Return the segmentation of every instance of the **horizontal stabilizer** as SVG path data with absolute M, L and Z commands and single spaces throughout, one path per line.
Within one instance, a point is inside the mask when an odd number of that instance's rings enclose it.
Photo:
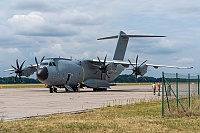
M 100 40 L 109 39 L 118 38 L 118 35 L 114 36 L 113 36 L 101 38 L 100 38 L 96 40 Z
M 167 37 L 165 36 L 151 35 L 131 35 L 121 34 L 120 36 L 124 38 L 135 37 L 135 38 L 142 37 Z M 116 36 L 112 36 L 100 38 L 96 39 L 98 40 L 111 39 L 120 37 L 117 35 Z

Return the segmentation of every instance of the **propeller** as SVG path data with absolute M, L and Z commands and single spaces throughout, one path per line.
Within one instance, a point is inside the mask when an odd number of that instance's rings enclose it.
M 14 79 L 14 82 L 16 82 L 16 79 L 18 75 L 19 77 L 19 78 L 22 84 L 22 82 L 23 82 L 21 78 L 22 74 L 22 72 L 25 70 L 22 70 L 23 64 L 24 66 L 25 60 L 21 65 L 20 67 L 19 64 L 18 59 L 16 59 L 16 63 L 17 67 L 14 67 L 12 64 L 11 66 L 14 70 L 13 74 L 14 73 L 16 73 L 16 75 Z M 10 74 L 12 74 L 11 72 Z
M 37 65 L 37 69 L 38 67 L 38 63 L 36 55 L 35 57 L 35 61 Z M 40 63 L 44 60 L 45 56 L 43 56 L 40 62 Z
M 99 58 L 97 55 L 97 57 L 100 64 L 98 67 L 99 67 L 99 70 L 98 70 L 94 73 L 95 75 L 100 69 L 101 73 L 101 79 L 102 81 L 102 76 L 104 72 L 109 79 L 110 77 L 107 73 L 108 69 L 107 71 L 107 68 L 109 64 L 106 65 L 106 62 L 107 54 L 104 59 L 104 62 L 102 63 Z
M 132 71 L 133 71 L 131 75 L 129 77 L 134 74 L 135 74 L 136 79 L 137 81 L 137 76 L 142 74 L 141 71 L 141 66 L 148 61 L 146 60 L 143 62 L 138 66 L 138 56 L 137 54 L 136 61 L 136 66 L 133 65 L 129 59 L 128 60 L 130 64 L 133 68 Z

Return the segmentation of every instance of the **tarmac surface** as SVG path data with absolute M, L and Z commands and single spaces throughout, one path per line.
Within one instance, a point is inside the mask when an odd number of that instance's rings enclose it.
M 58 93 L 49 93 L 49 88 L 37 88 L 15 89 L 0 89 L 0 121 L 7 121 L 25 119 L 33 117 L 41 117 L 53 114 L 64 113 L 74 113 L 83 112 L 89 110 L 103 107 L 120 105 L 131 104 L 144 100 L 149 101 L 147 100 L 161 99 L 161 97 L 153 94 L 152 90 L 150 85 L 136 85 L 134 86 L 111 86 L 111 89 L 104 91 L 93 92 L 93 90 L 89 88 L 81 89 L 80 93 L 78 92 L 67 92 L 63 89 L 58 89 Z

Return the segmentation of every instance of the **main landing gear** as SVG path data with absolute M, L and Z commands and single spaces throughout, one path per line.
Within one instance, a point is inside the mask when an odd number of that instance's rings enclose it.
M 57 88 L 55 87 L 50 87 L 49 89 L 51 94 L 52 93 L 54 92 L 57 93 Z

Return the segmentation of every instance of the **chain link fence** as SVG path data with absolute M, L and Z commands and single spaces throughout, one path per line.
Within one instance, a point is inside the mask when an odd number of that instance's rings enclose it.
M 199 75 L 197 74 L 188 74 L 168 73 L 164 73 L 163 71 L 162 76 L 162 116 L 183 116 L 200 115 L 200 90 Z

